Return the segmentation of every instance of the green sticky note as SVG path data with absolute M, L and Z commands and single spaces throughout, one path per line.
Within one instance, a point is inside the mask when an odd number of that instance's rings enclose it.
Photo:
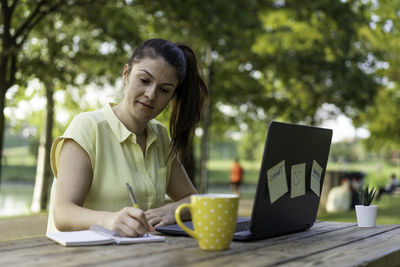
M 291 198 L 293 198 L 304 195 L 305 193 L 305 169 L 306 165 L 307 164 L 303 163 L 302 164 L 292 165 L 291 168 Z
M 272 204 L 273 203 L 279 198 L 288 192 L 288 188 L 286 179 L 285 166 L 285 162 L 284 160 L 274 166 L 267 171 L 267 175 L 268 187 L 270 196 L 270 200 Z
M 317 161 L 313 160 L 313 164 L 311 170 L 311 188 L 318 197 L 320 196 L 320 187 L 322 170 L 323 170 L 321 166 L 319 165 Z

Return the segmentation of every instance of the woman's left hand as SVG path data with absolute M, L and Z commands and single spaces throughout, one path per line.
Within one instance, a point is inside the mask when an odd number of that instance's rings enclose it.
M 174 216 L 176 206 L 175 203 L 171 203 L 166 205 L 159 208 L 151 209 L 145 211 L 145 215 L 147 220 L 151 225 L 155 227 L 158 226 L 174 224 L 175 222 L 175 214 Z

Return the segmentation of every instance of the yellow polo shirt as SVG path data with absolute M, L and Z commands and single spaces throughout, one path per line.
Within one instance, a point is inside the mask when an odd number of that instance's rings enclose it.
M 117 211 L 127 206 L 132 206 L 126 186 L 126 182 L 130 183 L 140 208 L 144 210 L 164 205 L 166 189 L 169 181 L 172 157 L 167 161 L 171 147 L 170 139 L 166 128 L 160 123 L 155 120 L 151 120 L 146 127 L 147 134 L 145 158 L 139 145 L 136 141 L 136 135 L 129 131 L 116 116 L 111 107 L 116 104 L 110 104 L 97 111 L 81 113 L 74 118 L 63 135 L 57 138 L 52 145 L 50 158 L 52 170 L 55 176 L 52 187 L 49 207 L 48 232 L 57 231 L 53 218 L 53 207 L 56 183 L 58 160 L 62 145 L 65 139 L 72 139 L 80 145 L 89 155 L 93 171 L 93 176 L 91 185 L 84 201 L 83 207 L 95 210 L 112 211 Z

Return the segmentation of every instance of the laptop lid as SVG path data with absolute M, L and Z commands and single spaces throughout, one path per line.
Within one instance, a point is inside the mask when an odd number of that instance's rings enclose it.
M 235 233 L 234 240 L 248 241 L 303 230 L 312 226 L 316 219 L 331 142 L 332 130 L 322 128 L 272 121 L 269 126 L 262 159 L 250 223 L 250 230 Z M 177 224 L 156 227 L 157 231 L 168 234 L 177 235 L 187 235 Z M 238 218 L 238 223 L 248 221 L 248 218 Z M 185 222 L 189 228 L 193 229 L 191 222 Z
M 259 177 L 251 218 L 250 232 L 255 239 L 303 230 L 312 226 L 316 219 L 325 172 L 328 159 L 332 136 L 332 130 L 328 129 L 273 121 L 269 125 Z

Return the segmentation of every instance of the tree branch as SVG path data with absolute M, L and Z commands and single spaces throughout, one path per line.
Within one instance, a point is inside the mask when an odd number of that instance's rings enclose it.
M 10 12 L 13 13 L 17 5 L 19 0 L 14 0 L 14 1 L 11 6 L 10 8 Z
M 20 26 L 16 32 L 13 37 L 15 39 L 19 37 L 26 29 L 35 17 L 40 13 L 40 8 L 47 2 L 45 1 L 40 1 L 37 5 L 35 9 L 30 15 L 24 23 Z
M 33 14 L 29 17 L 25 23 L 19 28 L 17 32 L 14 36 L 13 38 L 15 39 L 21 35 L 23 36 L 21 41 L 17 43 L 17 47 L 20 48 L 24 43 L 28 37 L 29 34 L 32 29 L 47 15 L 53 12 L 62 6 L 62 1 L 61 1 L 51 6 L 45 11 L 39 11 L 40 7 L 35 9 L 36 13 L 34 17 Z M 27 23 L 28 21 L 29 19 L 29 23 Z
M 4 30 L 3 29 L 4 34 L 2 34 L 4 39 L 9 39 L 9 33 L 11 22 L 9 11 L 9 8 L 7 0 L 2 0 L 2 8 L 1 8 L 3 20 Z M 4 40 L 4 42 L 7 42 L 9 40 Z M 4 44 L 3 45 L 4 47 Z
M 2 7 L 3 15 L 7 14 L 9 9 L 9 8 L 7 0 L 2 0 L 1 3 L 2 3 Z

